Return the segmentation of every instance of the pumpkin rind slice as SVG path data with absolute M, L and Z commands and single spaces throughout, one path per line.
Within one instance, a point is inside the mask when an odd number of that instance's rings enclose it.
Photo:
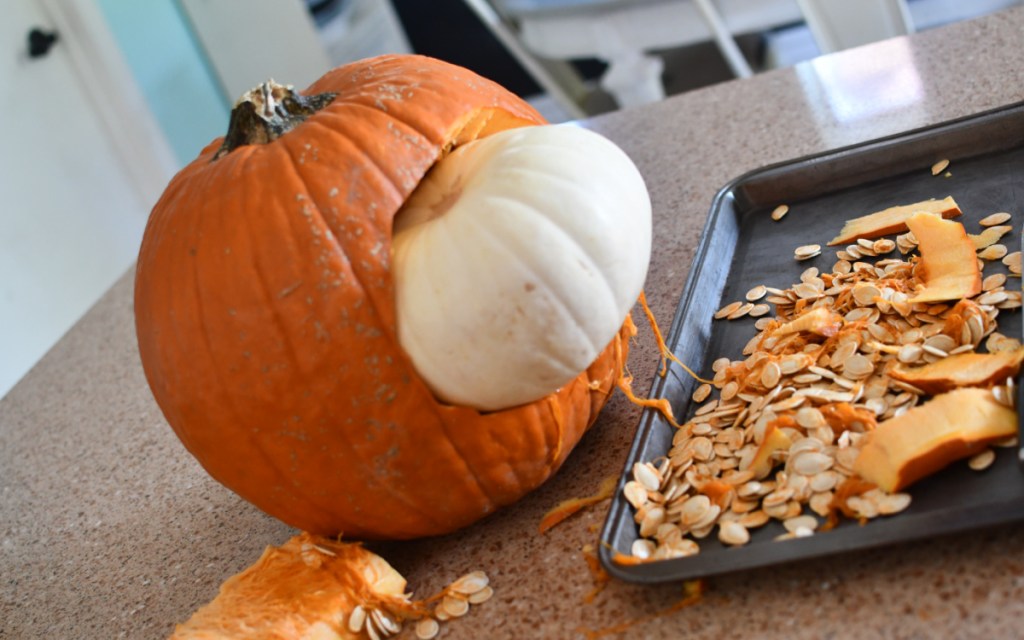
M 334 94 L 332 101 L 289 132 L 265 144 L 246 144 L 215 158 L 222 141 L 214 141 L 172 180 L 150 216 L 137 263 L 134 299 L 139 350 L 147 380 L 164 415 L 185 446 L 212 476 L 264 511 L 301 530 L 357 538 L 409 538 L 446 533 L 469 524 L 522 497 L 556 471 L 600 411 L 622 371 L 630 333 L 626 325 L 584 372 L 549 396 L 515 408 L 487 413 L 437 402 L 398 344 L 391 258 L 392 218 L 432 165 L 453 147 L 501 130 L 544 123 L 543 117 L 517 96 L 466 69 L 421 56 L 384 56 L 333 69 L 303 94 Z
M 946 220 L 936 215 L 928 213 L 918 213 L 907 218 L 907 225 L 917 238 L 921 257 L 914 274 L 921 280 L 921 285 L 909 302 L 913 303 L 958 300 L 976 295 L 981 291 L 982 277 L 973 243 L 960 223 Z
M 992 441 L 1011 436 L 1017 432 L 1017 415 L 1015 411 L 999 403 L 988 390 L 977 388 L 961 388 L 935 397 L 931 400 L 883 423 L 865 436 L 864 443 L 854 465 L 854 472 L 864 479 L 889 492 L 898 491 L 957 460 L 968 457 L 980 451 Z
M 383 559 L 355 543 L 341 543 L 303 533 L 294 537 L 279 547 L 268 547 L 256 563 L 224 582 L 216 598 L 196 611 L 188 621 L 177 626 L 170 640 L 279 640 L 285 638 L 346 640 L 366 637 L 348 630 L 348 617 L 357 605 L 397 613 L 412 609 L 413 605 L 405 594 L 406 580 Z
M 984 386 L 1003 381 L 1008 377 L 1016 375 L 1024 358 L 1024 348 L 990 353 L 980 353 L 972 352 L 952 355 L 919 367 L 894 366 L 888 372 L 890 377 L 910 384 L 928 394 L 939 394 L 959 387 Z
M 827 244 L 831 246 L 853 242 L 862 238 L 867 239 L 878 238 L 889 234 L 907 231 L 907 218 L 919 212 L 926 212 L 940 215 L 944 218 L 958 217 L 962 213 L 955 201 L 950 195 L 941 200 L 929 200 L 912 204 L 895 206 L 867 215 L 846 221 L 839 234 Z

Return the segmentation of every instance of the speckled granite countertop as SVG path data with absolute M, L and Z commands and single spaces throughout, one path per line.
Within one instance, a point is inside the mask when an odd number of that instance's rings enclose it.
M 254 561 L 266 545 L 282 543 L 293 533 L 208 479 L 167 428 L 147 388 L 138 359 L 133 332 L 131 274 L 127 274 L 0 404 L 0 638 L 161 638 L 215 594 L 222 580 Z M 807 64 L 701 90 L 646 107 L 609 114 L 587 123 L 619 143 L 634 159 L 647 179 L 654 205 L 656 238 L 647 294 L 657 316 L 667 323 L 677 302 L 713 195 L 728 180 L 759 166 L 988 110 L 1024 99 L 1024 7 L 974 21 L 829 56 Z M 699 604 L 633 626 L 630 637 L 933 638 L 1021 638 L 1024 621 L 1024 527 L 1011 525 L 923 542 L 713 578 Z M 444 629 L 445 638 L 581 637 L 580 630 L 601 628 L 654 613 L 680 598 L 680 584 L 647 587 L 613 582 L 588 604 L 583 599 L 594 586 L 580 549 L 593 541 L 607 511 L 607 502 L 541 536 L 535 530 L 542 515 L 562 499 L 591 493 L 603 477 L 620 473 L 638 421 L 638 410 L 617 395 L 557 477 L 524 501 L 460 533 L 438 539 L 374 547 L 408 577 L 418 595 L 430 594 L 464 571 L 480 568 L 491 574 L 496 598 Z M 640 391 L 649 388 L 657 353 L 644 338 L 629 359 Z

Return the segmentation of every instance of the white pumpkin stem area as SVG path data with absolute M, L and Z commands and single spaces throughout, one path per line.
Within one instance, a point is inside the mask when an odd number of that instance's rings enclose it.
M 644 180 L 626 153 L 599 134 L 573 125 L 544 125 L 507 130 L 459 147 L 435 164 L 396 216 L 393 250 L 399 340 L 421 377 L 441 401 L 486 411 L 499 410 L 534 401 L 552 393 L 584 371 L 614 338 L 640 294 L 647 273 L 651 249 L 651 206 Z

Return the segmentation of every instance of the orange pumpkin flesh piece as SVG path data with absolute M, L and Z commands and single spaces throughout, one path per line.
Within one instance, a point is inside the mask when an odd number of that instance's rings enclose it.
M 543 124 L 543 118 L 519 97 L 467 70 L 422 56 L 384 56 L 333 69 L 303 93 L 336 95 L 332 101 L 289 132 L 267 143 L 243 145 L 213 160 L 222 142 L 217 139 L 173 179 L 150 216 L 137 263 L 135 290 L 136 327 L 142 364 L 157 402 L 184 445 L 213 477 L 268 513 L 297 528 L 324 535 L 402 539 L 441 534 L 461 528 L 524 496 L 555 472 L 596 417 L 623 371 L 630 332 L 626 325 L 588 369 L 564 387 L 537 402 L 491 413 L 437 403 L 398 344 L 390 257 L 392 218 L 432 165 L 452 147 L 507 128 Z
M 907 219 L 907 225 L 917 238 L 921 257 L 914 274 L 923 282 L 909 302 L 913 303 L 957 300 L 973 296 L 981 291 L 982 277 L 973 243 L 961 224 L 927 213 L 917 213 Z
M 822 306 L 813 308 L 796 318 L 777 327 L 771 334 L 780 336 L 793 333 L 808 332 L 827 337 L 835 335 L 843 325 L 843 317 L 826 307 Z
M 256 563 L 225 582 L 216 598 L 201 608 L 186 622 L 177 626 L 170 640 L 204 640 L 306 638 L 363 638 L 347 629 L 347 617 L 357 605 L 395 613 L 412 612 L 416 605 L 405 596 L 406 581 L 384 560 L 357 544 L 335 542 L 302 533 L 279 547 L 268 547 Z
M 986 386 L 1016 375 L 1024 358 L 1024 348 L 990 353 L 981 353 L 971 352 L 952 355 L 919 367 L 895 366 L 888 371 L 890 377 L 910 384 L 928 394 L 937 394 L 946 392 L 958 387 Z
M 779 451 L 787 451 L 792 445 L 792 440 L 779 428 L 777 423 L 773 422 L 767 426 L 764 439 L 756 451 L 749 468 L 758 479 L 764 478 L 771 472 L 773 465 L 772 456 Z
M 853 242 L 860 238 L 868 239 L 877 238 L 894 233 L 905 232 L 907 228 L 906 219 L 918 212 L 927 212 L 940 215 L 944 218 L 951 218 L 961 215 L 961 211 L 952 196 L 939 200 L 931 200 L 905 205 L 891 207 L 884 210 L 846 221 L 839 234 L 827 244 L 831 246 Z
M 941 469 L 955 461 L 975 454 L 993 441 L 1014 435 L 1017 431 L 1017 415 L 1015 411 L 997 402 L 989 390 L 978 388 L 962 388 L 936 396 L 929 401 L 883 423 L 867 435 L 854 465 L 854 472 L 865 480 L 888 492 L 899 491 L 916 481 Z

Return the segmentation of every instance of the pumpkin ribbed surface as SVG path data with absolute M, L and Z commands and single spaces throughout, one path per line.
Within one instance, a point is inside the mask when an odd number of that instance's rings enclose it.
M 337 93 L 333 101 L 290 132 L 268 143 L 242 146 L 213 160 L 219 140 L 174 178 L 150 216 L 136 269 L 135 310 L 140 354 L 153 395 L 182 442 L 212 476 L 271 515 L 308 532 L 370 538 L 407 538 L 444 533 L 462 527 L 523 496 L 556 470 L 594 419 L 621 372 L 630 322 L 586 371 L 555 393 L 531 404 L 486 414 L 437 402 L 417 375 L 397 342 L 391 258 L 392 218 L 430 167 L 451 147 L 508 128 L 543 123 L 542 117 L 518 97 L 467 70 L 419 56 L 386 56 L 338 68 L 317 81 L 304 94 Z

